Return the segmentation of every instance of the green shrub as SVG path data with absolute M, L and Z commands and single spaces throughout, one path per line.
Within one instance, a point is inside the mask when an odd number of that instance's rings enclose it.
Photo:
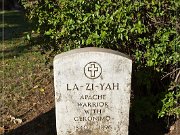
M 165 98 L 162 100 L 163 104 L 162 108 L 159 112 L 159 117 L 164 117 L 165 115 L 170 116 L 174 115 L 175 116 L 179 116 L 180 112 L 179 99 L 180 101 L 180 85 L 173 83 L 170 86 L 169 91 L 165 94 Z
M 180 19 L 179 21 L 180 13 L 180 4 L 179 0 L 140 0 L 142 1 L 134 0 L 39 0 L 31 2 L 24 1 L 24 6 L 27 12 L 27 16 L 34 25 L 34 30 L 38 33 L 40 38 L 39 43 L 41 46 L 43 51 L 49 54 L 54 54 L 70 50 L 75 48 L 94 47 L 108 48 L 126 53 L 132 57 L 134 65 L 133 95 L 135 95 L 134 102 L 136 104 L 134 108 L 141 116 L 152 115 L 156 112 L 159 112 L 159 116 L 170 115 L 179 115 L 179 110 L 177 109 L 179 106 L 179 81 L 175 78 L 179 78 L 178 74 L 180 71 L 178 68 L 180 60 Z M 169 89 L 174 81 L 177 85 L 178 89 L 169 90 Z M 146 111 L 141 111 L 143 105 Z M 151 109 L 147 108 L 151 105 Z

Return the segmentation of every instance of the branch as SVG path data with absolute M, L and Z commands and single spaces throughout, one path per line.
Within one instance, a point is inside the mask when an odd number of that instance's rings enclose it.
M 180 68 L 178 68 L 173 71 L 167 74 L 160 79 L 162 80 L 168 76 L 179 70 L 180 70 Z M 180 74 L 180 72 L 179 72 L 176 78 L 177 79 Z
M 180 71 L 179 71 L 176 77 L 175 82 L 177 82 L 180 75 Z

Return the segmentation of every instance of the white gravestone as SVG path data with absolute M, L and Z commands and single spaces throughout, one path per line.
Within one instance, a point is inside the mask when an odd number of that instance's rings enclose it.
M 55 89 L 56 121 L 57 135 L 128 135 L 129 117 L 130 99 L 131 85 L 131 81 L 132 63 L 131 59 L 127 56 L 121 53 L 107 49 L 93 48 L 86 48 L 82 49 L 77 49 L 64 53 L 57 55 L 54 60 L 54 79 Z

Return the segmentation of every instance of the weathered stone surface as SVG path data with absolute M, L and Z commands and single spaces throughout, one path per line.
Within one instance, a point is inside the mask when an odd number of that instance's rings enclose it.
M 107 49 L 93 48 L 85 48 L 83 49 L 78 49 L 61 54 L 56 56 L 54 60 L 54 80 L 55 88 L 56 110 L 56 126 L 58 135 L 128 135 L 129 115 L 130 99 L 131 79 L 132 61 L 125 55 L 118 52 Z

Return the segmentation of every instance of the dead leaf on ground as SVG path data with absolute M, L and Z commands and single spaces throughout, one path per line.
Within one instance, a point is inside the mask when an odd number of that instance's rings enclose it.
M 3 134 L 4 132 L 4 127 L 0 127 L 0 134 Z

